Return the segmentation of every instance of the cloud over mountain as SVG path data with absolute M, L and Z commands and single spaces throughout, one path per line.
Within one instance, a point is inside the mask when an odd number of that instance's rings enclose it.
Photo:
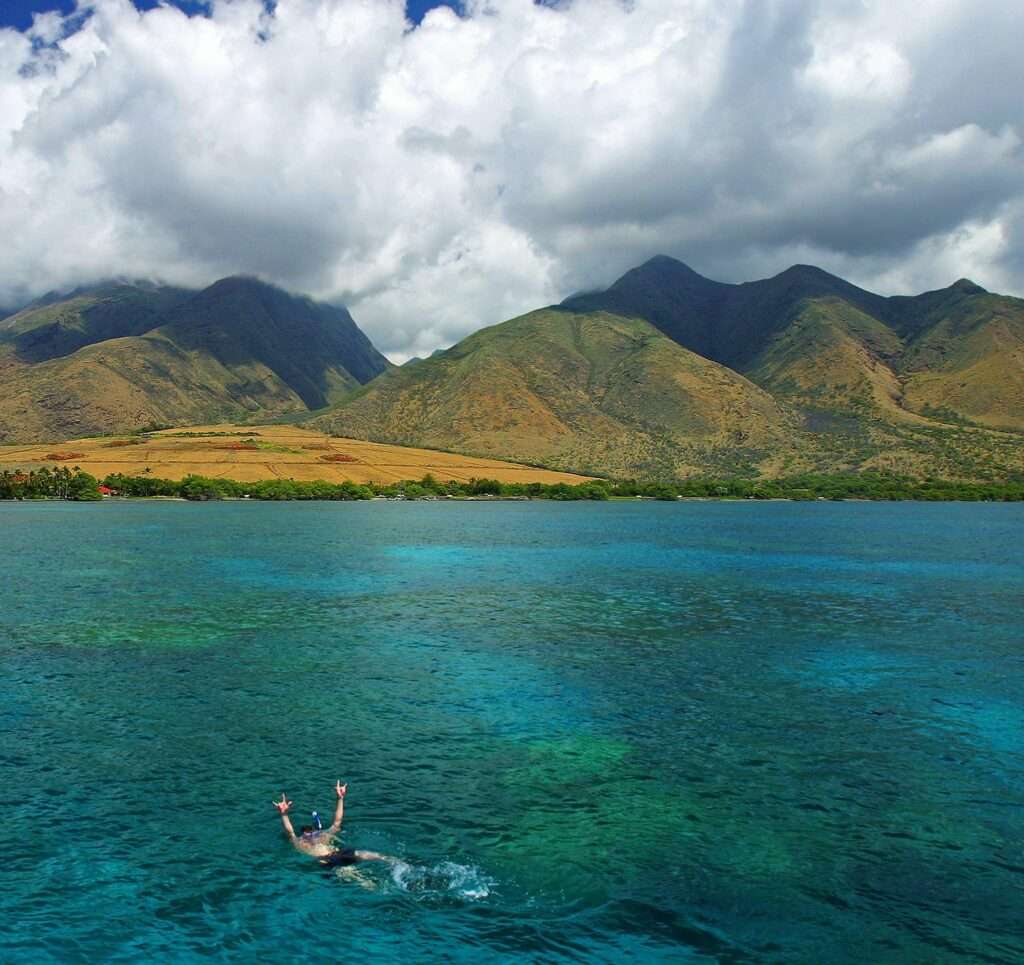
M 213 0 L 210 17 L 187 17 L 172 7 L 141 14 L 126 0 L 96 0 L 66 19 L 47 14 L 28 34 L 0 30 L 0 303 L 120 273 L 197 286 L 236 271 L 346 302 L 376 344 L 396 356 L 425 352 L 483 325 L 606 281 L 658 251 L 676 255 L 710 276 L 733 280 L 769 274 L 797 261 L 818 263 L 865 286 L 892 292 L 935 287 L 967 274 L 989 288 L 1024 293 L 1024 61 L 1019 55 L 1019 9 L 1014 0 L 892 0 L 886 4 L 803 0 L 589 0 L 538 6 L 530 0 L 478 0 L 461 17 L 439 8 L 412 30 L 399 0 L 280 0 L 270 14 L 261 0 Z

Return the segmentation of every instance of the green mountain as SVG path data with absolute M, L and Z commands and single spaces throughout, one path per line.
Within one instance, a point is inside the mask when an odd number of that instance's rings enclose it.
M 345 310 L 298 297 L 249 278 L 227 278 L 198 293 L 151 284 L 117 282 L 41 300 L 0 322 L 0 442 L 52 439 L 151 425 L 300 418 L 333 433 L 382 442 L 450 450 L 591 473 L 644 477 L 884 470 L 975 480 L 1024 476 L 1024 300 L 989 293 L 968 280 L 918 296 L 881 297 L 812 266 L 795 266 L 771 278 L 735 285 L 712 281 L 672 258 L 658 257 L 628 272 L 605 291 L 587 293 L 475 333 L 451 348 L 396 369 L 373 348 Z
M 1024 301 L 991 294 L 968 281 L 915 297 L 882 297 L 811 266 L 795 266 L 772 278 L 733 286 L 705 278 L 675 259 L 659 256 L 623 276 L 606 291 L 576 295 L 557 306 L 476 333 L 443 354 L 381 377 L 316 420 L 325 429 L 363 438 L 494 455 L 582 471 L 637 475 L 676 475 L 697 472 L 782 472 L 875 469 L 970 478 L 1006 477 L 1024 471 Z
M 790 420 L 772 398 L 744 377 L 675 343 L 646 321 L 603 313 L 579 314 L 547 308 L 477 332 L 441 354 L 386 373 L 337 406 L 313 420 L 311 425 L 340 435 L 483 455 L 501 454 L 516 461 L 620 475 L 677 475 L 714 467 L 724 473 L 748 472 L 790 450 Z
M 798 401 L 847 405 L 854 401 L 919 414 L 943 409 L 956 418 L 1006 428 L 1024 426 L 1019 359 L 1024 300 L 991 294 L 965 278 L 946 289 L 915 296 L 884 297 L 866 291 L 812 266 L 795 266 L 769 279 L 734 285 L 708 280 L 677 260 L 662 255 L 627 273 L 605 291 L 568 298 L 561 306 L 570 311 L 603 311 L 646 319 L 678 343 L 745 374 L 764 387 Z
M 160 324 L 163 313 L 196 294 L 190 290 L 146 283 L 109 282 L 90 288 L 77 290 L 67 295 L 48 295 L 0 322 L 0 346 L 10 347 L 21 362 L 36 363 L 68 355 L 87 345 L 113 338 L 143 334 Z
M 575 296 L 562 303 L 562 307 L 575 312 L 603 311 L 646 319 L 678 343 L 731 368 L 743 370 L 773 335 L 785 328 L 801 302 L 832 297 L 875 315 L 884 310 L 886 301 L 816 267 L 797 265 L 772 278 L 736 285 L 713 281 L 700 275 L 686 265 L 667 256 L 657 256 L 623 276 L 605 291 Z
M 909 300 L 911 328 L 907 329 L 907 343 L 897 365 L 905 387 L 905 406 L 916 411 L 949 416 L 989 427 L 1020 430 L 1024 424 L 1024 300 L 991 294 L 964 278 L 947 289 Z
M 390 367 L 344 309 L 295 296 L 251 278 L 237 277 L 222 280 L 199 292 L 148 284 L 112 283 L 41 300 L 0 322 L 0 442 L 43 440 L 158 424 L 179 424 L 272 417 L 326 406 Z

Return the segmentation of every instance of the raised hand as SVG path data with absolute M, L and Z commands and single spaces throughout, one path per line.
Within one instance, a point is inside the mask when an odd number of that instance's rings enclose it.
M 286 795 L 282 793 L 282 797 L 280 802 L 276 801 L 271 802 L 282 816 L 287 813 L 293 802 L 287 800 Z
M 347 783 L 343 785 L 340 780 L 336 782 L 336 786 L 335 788 L 337 797 L 340 799 L 344 798 L 347 792 Z

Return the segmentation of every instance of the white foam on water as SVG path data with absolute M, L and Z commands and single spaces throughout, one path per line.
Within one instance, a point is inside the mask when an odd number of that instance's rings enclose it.
M 433 866 L 416 866 L 399 860 L 392 865 L 391 877 L 396 886 L 403 891 L 422 897 L 455 896 L 468 900 L 479 900 L 489 896 L 496 882 L 475 867 L 444 860 Z

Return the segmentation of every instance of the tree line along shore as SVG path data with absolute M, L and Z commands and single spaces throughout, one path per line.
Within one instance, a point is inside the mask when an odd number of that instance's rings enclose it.
M 770 480 L 695 478 L 680 481 L 592 480 L 576 484 L 511 483 L 490 479 L 440 481 L 429 474 L 419 479 L 384 484 L 273 479 L 251 482 L 191 475 L 180 480 L 112 474 L 101 480 L 79 469 L 60 466 L 27 471 L 9 470 L 0 471 L 0 500 L 46 500 L 97 501 L 106 497 L 129 498 L 173 498 L 195 501 L 246 499 L 269 501 L 313 500 L 344 501 L 383 498 L 414 500 L 437 499 L 543 499 L 563 501 L 643 498 L 670 501 L 681 499 L 728 499 L 977 501 L 1000 502 L 1024 501 L 1024 481 L 975 483 L 872 473 L 825 475 L 797 475 Z

